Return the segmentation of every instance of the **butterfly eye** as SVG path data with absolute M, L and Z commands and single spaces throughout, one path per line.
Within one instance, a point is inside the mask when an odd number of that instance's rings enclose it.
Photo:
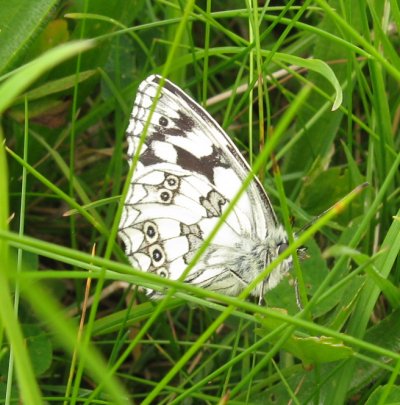
M 172 197 L 173 195 L 171 191 L 167 189 L 162 189 L 159 195 L 160 202 L 163 203 L 169 203 L 172 201 Z
M 158 238 L 158 233 L 156 225 L 152 222 L 146 222 L 143 228 L 146 239 L 146 241 L 150 243 L 154 243 Z
M 168 126 L 168 119 L 166 117 L 162 116 L 159 119 L 159 124 L 164 127 Z
M 152 262 L 155 267 L 159 267 L 163 265 L 165 261 L 165 256 L 163 251 L 160 245 L 156 244 L 157 245 L 152 245 L 149 249 L 149 253 L 152 260 Z
M 282 254 L 288 247 L 288 244 L 284 242 L 278 245 L 278 255 Z
M 179 179 L 177 176 L 173 175 L 168 175 L 165 179 L 165 180 L 163 184 L 167 189 L 172 190 L 176 190 L 179 186 Z

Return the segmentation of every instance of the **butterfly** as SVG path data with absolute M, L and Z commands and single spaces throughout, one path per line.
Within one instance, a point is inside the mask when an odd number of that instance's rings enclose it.
M 229 137 L 208 112 L 173 83 L 155 74 L 142 81 L 138 88 L 126 135 L 128 143 L 128 161 L 131 165 L 146 126 L 147 130 L 124 205 L 119 227 L 119 235 L 125 246 L 126 255 L 134 268 L 174 280 L 178 279 L 191 261 L 197 250 L 213 229 L 222 213 L 239 189 L 250 169 L 249 165 Z M 259 180 L 255 177 L 229 215 L 206 250 L 186 277 L 185 282 L 228 295 L 236 296 L 288 247 L 288 235 L 278 222 L 270 201 Z M 276 286 L 292 265 L 292 256 L 281 262 L 252 292 L 259 299 L 268 290 Z M 157 104 L 148 123 L 153 103 Z M 161 80 L 163 85 L 158 94 Z M 149 295 L 155 292 L 148 290 Z

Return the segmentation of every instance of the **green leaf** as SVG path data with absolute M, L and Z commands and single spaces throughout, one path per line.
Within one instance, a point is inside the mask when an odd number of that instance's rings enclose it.
M 49 369 L 52 362 L 52 343 L 47 332 L 40 328 L 36 325 L 30 324 L 24 324 L 22 328 L 29 355 L 31 360 L 34 372 L 37 376 L 42 374 Z
M 400 404 L 400 386 L 396 385 L 384 385 L 382 386 L 378 386 L 372 393 L 365 403 L 365 405 L 369 405 L 384 404 L 388 405 L 393 404 L 391 405 Z M 385 400 L 384 402 L 380 402 L 383 395 Z
M 298 119 L 296 124 L 299 131 L 305 129 L 303 135 L 286 156 L 284 172 L 298 172 L 308 173 L 316 157 L 323 160 L 331 154 L 333 141 L 337 135 L 343 116 L 343 110 L 332 112 L 326 97 L 319 92 L 313 92 L 307 104 L 303 106 L 298 115 Z M 312 53 L 314 58 L 326 61 L 334 61 L 347 60 L 349 56 L 349 50 L 345 43 L 332 45 L 332 39 L 319 34 L 313 41 L 313 48 Z M 345 90 L 344 105 L 346 107 L 351 96 L 347 94 L 347 87 L 351 91 L 348 81 L 348 63 L 333 63 L 331 67 L 340 85 Z M 316 72 L 310 71 L 307 79 L 328 96 L 331 92 L 330 85 Z M 336 24 L 329 16 L 324 16 L 318 28 L 340 38 L 342 37 L 341 33 Z M 358 29 L 361 24 L 359 17 L 360 9 L 354 9 L 352 13 L 352 22 Z M 311 150 L 309 154 L 303 155 L 306 149 Z M 335 2 L 329 7 L 336 7 Z M 287 184 L 289 190 L 291 184 Z
M 154 306 L 153 302 L 145 302 L 134 307 L 134 311 L 127 313 L 127 310 L 118 311 L 103 317 L 95 321 L 92 332 L 93 336 L 97 336 L 117 331 L 121 329 L 122 325 L 125 327 L 130 327 L 146 320 L 154 310 Z M 165 310 L 171 310 L 182 305 L 183 301 L 179 299 L 171 299 L 166 305 Z
M 32 83 L 45 72 L 63 61 L 89 49 L 95 45 L 95 42 L 90 40 L 86 40 L 82 41 L 78 41 L 59 46 L 50 50 L 20 69 L 10 78 L 5 81 L 0 87 L 0 113 L 1 113 L 12 104 L 13 100 L 27 88 Z
M 331 84 L 335 91 L 335 95 L 333 99 L 331 111 L 334 111 L 338 109 L 342 103 L 343 98 L 343 94 L 341 86 L 334 72 L 330 66 L 322 60 L 318 59 L 310 59 L 300 58 L 296 56 L 287 54 L 279 53 L 275 53 L 272 59 L 275 60 L 279 60 L 295 65 L 303 67 L 307 69 L 311 72 L 317 73 L 323 77 Z
M 327 209 L 332 206 L 353 189 L 357 184 L 354 183 L 354 179 L 350 174 L 349 170 L 338 167 L 333 167 L 323 171 L 319 170 L 315 172 L 315 176 L 311 175 L 309 181 L 305 184 L 299 197 L 300 203 L 303 209 L 314 215 L 318 215 Z M 351 206 L 338 216 L 337 219 L 340 223 L 347 225 L 353 218 L 361 214 L 362 210 L 362 196 L 352 202 Z
M 44 29 L 45 23 L 51 16 L 51 11 L 59 1 L 55 0 L 20 0 L 11 2 L 6 0 L 0 0 L 0 24 L 1 28 L 0 33 L 0 73 L 4 73 L 13 64 L 19 59 L 24 56 L 29 46 L 39 33 Z
M 90 71 L 81 72 L 77 74 L 71 75 L 58 80 L 50 81 L 45 84 L 27 92 L 22 96 L 18 97 L 15 101 L 15 103 L 23 103 L 26 95 L 29 101 L 35 100 L 54 94 L 66 91 L 72 89 L 76 85 L 90 78 L 98 72 L 94 70 L 88 70 Z
M 343 342 L 331 337 L 321 336 L 301 336 L 298 334 L 292 334 L 281 347 L 301 360 L 305 365 L 325 363 L 345 359 L 351 357 L 354 353 L 350 347 L 344 345 Z M 262 318 L 260 321 L 264 327 L 256 330 L 257 335 L 263 336 L 274 330 L 285 322 L 279 320 L 270 318 Z
M 399 352 L 400 348 L 400 309 L 399 308 L 377 324 L 368 329 L 365 335 L 365 340 L 372 343 L 395 352 Z M 362 359 L 357 360 L 356 366 L 351 383 L 351 390 L 360 390 L 368 386 L 379 378 L 386 378 L 387 370 L 382 369 L 378 363 L 372 362 L 367 362 Z M 372 354 L 372 358 L 379 360 L 385 360 L 374 354 Z M 363 350 L 362 354 L 367 354 Z

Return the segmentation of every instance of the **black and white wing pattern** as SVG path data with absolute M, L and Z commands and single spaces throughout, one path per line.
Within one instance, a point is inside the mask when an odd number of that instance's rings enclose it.
M 133 176 L 120 221 L 119 234 L 125 245 L 126 253 L 132 265 L 136 268 L 172 279 L 178 279 L 188 265 L 196 251 L 214 227 L 225 208 L 238 191 L 249 170 L 248 164 L 228 136 L 208 113 L 174 84 L 165 79 L 159 99 L 154 100 L 162 77 L 153 74 L 142 82 L 138 89 L 127 132 L 128 148 L 128 160 L 130 165 L 137 149 L 153 104 L 156 104 Z M 258 180 L 254 179 L 234 208 L 212 242 L 186 278 L 186 282 L 229 295 L 238 295 L 287 245 L 287 235 L 279 224 L 266 193 Z M 274 287 L 291 266 L 291 257 L 278 266 L 252 293 L 257 296 Z

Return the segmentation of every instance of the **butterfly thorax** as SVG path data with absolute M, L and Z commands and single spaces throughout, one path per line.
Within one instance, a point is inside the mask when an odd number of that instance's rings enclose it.
M 186 280 L 188 282 L 195 285 L 228 295 L 236 296 L 248 286 L 254 279 L 260 275 L 270 263 L 276 259 L 281 252 L 281 246 L 287 246 L 287 235 L 281 226 L 274 229 L 270 229 L 268 235 L 262 240 L 256 237 L 247 236 L 238 241 L 233 246 L 215 244 L 211 244 Z M 290 268 L 292 264 L 292 258 L 290 257 L 284 260 L 267 276 L 265 280 L 261 281 L 251 294 L 258 297 L 262 296 L 264 292 L 275 287 Z

